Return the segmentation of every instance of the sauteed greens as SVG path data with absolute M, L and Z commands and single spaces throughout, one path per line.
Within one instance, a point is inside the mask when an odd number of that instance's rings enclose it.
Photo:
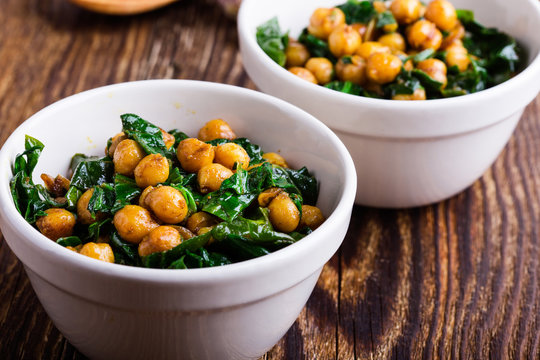
M 433 0 L 426 5 L 417 0 L 364 1 L 350 0 L 343 4 L 332 8 L 318 8 L 312 14 L 309 23 L 296 40 L 288 37 L 288 33 L 282 33 L 276 17 L 258 27 L 257 40 L 261 48 L 277 63 L 303 79 L 330 89 L 358 96 L 398 100 L 420 100 L 446 98 L 474 93 L 497 85 L 513 77 L 522 67 L 523 51 L 512 37 L 493 28 L 487 28 L 477 22 L 471 10 L 456 10 L 448 0 Z
M 317 206 L 318 182 L 305 167 L 298 170 L 291 169 L 283 157 L 276 153 L 267 153 L 246 138 L 238 138 L 228 124 L 220 119 L 211 120 L 200 129 L 196 139 L 178 130 L 165 131 L 134 114 L 123 114 L 121 118 L 123 131 L 108 140 L 104 157 L 91 157 L 81 154 L 74 154 L 70 167 L 71 178 L 41 174 L 44 185 L 33 183 L 32 174 L 45 145 L 30 136 L 26 136 L 24 152 L 16 157 L 11 184 L 11 192 L 18 211 L 44 235 L 73 251 L 101 260 L 135 266 L 183 269 L 225 265 L 265 255 L 296 242 L 317 228 L 325 219 Z

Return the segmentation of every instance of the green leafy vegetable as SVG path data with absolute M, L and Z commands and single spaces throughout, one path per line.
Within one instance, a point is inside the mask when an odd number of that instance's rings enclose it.
M 373 6 L 373 4 L 369 1 L 348 0 L 347 2 L 337 7 L 343 11 L 345 15 L 347 24 L 361 23 L 366 24 L 374 17 L 378 14 L 377 13 Z
M 288 43 L 288 34 L 283 34 L 279 26 L 278 20 L 274 17 L 257 28 L 256 36 L 257 42 L 263 51 L 274 61 L 281 66 L 285 66 L 286 60 L 285 50 Z
M 80 238 L 76 236 L 69 236 L 71 237 L 66 237 L 58 239 L 56 242 L 60 245 L 66 247 L 68 246 L 75 247 L 82 244 L 82 242 Z
M 384 11 L 384 12 L 377 14 L 377 23 L 376 28 L 382 28 L 387 25 L 390 25 L 397 24 L 396 20 L 393 15 L 392 12 L 388 11 Z
M 327 42 L 316 37 L 310 34 L 306 28 L 302 32 L 298 39 L 299 42 L 305 45 L 309 52 L 312 57 L 324 57 L 328 59 L 335 64 L 337 60 L 330 50 Z
M 121 116 L 123 131 L 129 138 L 133 139 L 149 154 L 159 154 L 171 158 L 172 154 L 167 149 L 163 139 L 163 135 L 160 128 L 143 119 L 137 115 L 133 114 L 123 114 Z

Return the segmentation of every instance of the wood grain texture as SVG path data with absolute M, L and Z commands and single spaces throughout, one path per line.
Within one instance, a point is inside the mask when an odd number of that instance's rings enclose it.
M 514 135 L 492 168 L 466 191 L 442 203 L 415 209 L 395 211 L 355 207 L 350 228 L 342 247 L 326 266 L 308 304 L 287 334 L 263 359 L 540 359 L 540 100 L 539 96 L 527 109 Z M 81 10 L 64 0 L 0 0 L 0 144 L 25 119 L 43 107 L 68 95 L 99 86 L 124 81 L 155 78 L 181 78 L 213 81 L 255 88 L 243 70 L 237 46 L 235 24 L 209 1 L 185 0 L 160 10 L 134 17 L 117 18 L 94 14 Z M 83 359 L 51 323 L 35 296 L 21 265 L 0 238 L 0 358 L 5 359 Z

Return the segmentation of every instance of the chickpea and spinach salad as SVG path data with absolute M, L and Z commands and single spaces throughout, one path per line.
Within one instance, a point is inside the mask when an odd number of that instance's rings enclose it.
M 476 21 L 473 12 L 468 10 L 456 10 L 448 0 L 433 0 L 426 5 L 416 0 L 370 1 L 351 0 L 332 8 L 318 8 L 312 14 L 308 25 L 296 40 L 283 33 L 276 18 L 271 19 L 257 28 L 256 38 L 259 45 L 274 61 L 302 79 L 338 91 L 360 96 L 397 100 L 421 100 L 446 98 L 470 94 L 495 86 L 513 77 L 523 66 L 523 51 L 514 38 L 493 28 L 487 28 Z
M 177 129 L 167 132 L 134 114 L 123 114 L 121 118 L 123 131 L 109 139 L 104 157 L 91 157 L 78 153 L 71 158 L 70 177 L 41 175 L 44 185 L 33 183 L 32 174 L 45 145 L 27 134 L 25 142 L 25 151 L 16 157 L 10 188 L 16 207 L 25 219 L 47 237 L 68 249 L 99 260 L 140 267 L 185 269 L 225 265 L 265 255 L 294 243 L 316 229 L 325 219 L 317 205 L 319 184 L 305 167 L 298 170 L 291 169 L 280 154 L 264 151 L 246 138 L 238 138 L 229 125 L 221 119 L 211 120 L 200 129 L 197 137 L 190 137 Z

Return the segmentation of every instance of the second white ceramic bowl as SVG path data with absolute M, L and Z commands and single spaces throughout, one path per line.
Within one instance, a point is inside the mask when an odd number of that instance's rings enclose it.
M 272 61 L 256 44 L 256 27 L 276 15 L 283 31 L 288 31 L 295 38 L 308 23 L 313 10 L 319 7 L 329 7 L 345 2 L 345 0 L 244 0 L 239 13 L 238 28 L 240 47 L 245 68 L 254 82 L 262 91 L 277 96 L 306 110 L 333 129 L 349 149 L 356 166 L 358 178 L 356 202 L 363 205 L 400 208 L 429 204 L 449 197 L 468 187 L 486 171 L 507 143 L 527 104 L 536 97 L 540 89 L 540 3 L 536 0 L 475 0 L 450 0 L 456 7 L 473 10 L 478 21 L 487 26 L 493 26 L 514 36 L 528 50 L 527 68 L 511 80 L 493 88 L 477 93 L 455 98 L 414 102 L 373 99 L 341 93 L 303 81 Z
M 356 186 L 354 165 L 345 147 L 327 127 L 305 112 L 280 100 L 258 92 L 220 84 L 175 80 L 155 80 L 114 85 L 85 92 L 65 99 L 47 107 L 23 123 L 8 139 L 0 152 L 0 226 L 7 243 L 23 264 L 38 298 L 57 327 L 75 347 L 91 359 L 249 359 L 259 357 L 279 340 L 296 319 L 314 287 L 323 266 L 341 244 L 349 224 Z M 244 262 L 215 268 L 180 270 L 170 270 L 139 268 L 101 262 L 70 251 L 43 236 L 25 221 L 15 208 L 9 189 L 11 167 L 16 155 L 24 150 L 24 138 L 26 133 L 42 141 L 46 145 L 34 174 L 35 183 L 40 183 L 39 174 L 66 174 L 72 154 L 79 152 L 102 156 L 107 139 L 121 130 L 119 115 L 127 112 L 135 113 L 167 130 L 178 129 L 193 135 L 209 120 L 220 117 L 227 121 L 239 136 L 247 137 L 267 151 L 279 151 L 293 167 L 307 166 L 320 181 L 319 207 L 328 218 L 317 230 L 298 242 L 274 253 Z

